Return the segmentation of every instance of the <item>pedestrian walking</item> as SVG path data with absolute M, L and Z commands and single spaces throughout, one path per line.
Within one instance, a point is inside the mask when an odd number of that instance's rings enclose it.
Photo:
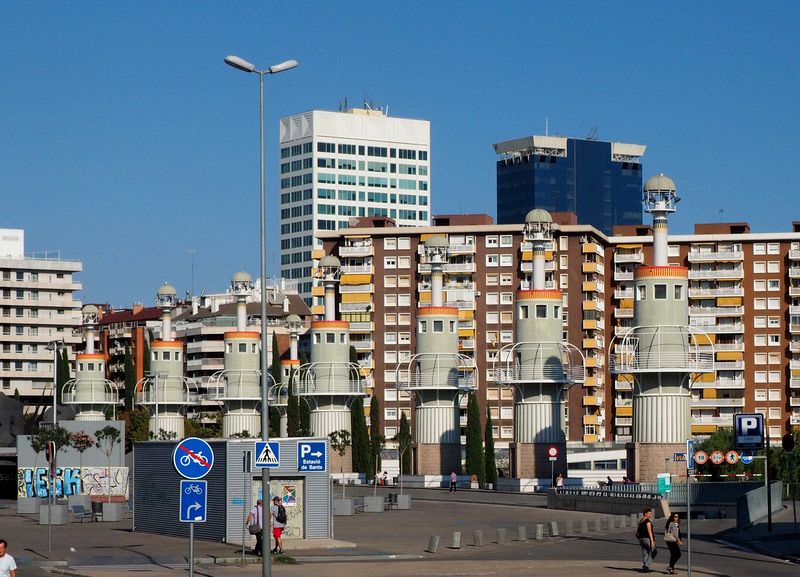
M 275 542 L 275 546 L 271 551 L 272 554 L 283 554 L 282 541 L 282 534 L 286 525 L 287 519 L 285 507 L 282 505 L 280 497 L 277 496 L 273 497 L 271 511 L 271 519 L 272 531 Z
M 557 492 L 564 488 L 564 478 L 562 474 L 563 473 L 558 473 L 555 480 L 555 484 Z
M 457 482 L 458 478 L 455 472 L 456 471 L 452 471 L 450 477 L 449 493 L 453 493 L 456 492 L 457 488 Z
M 680 536 L 680 517 L 678 513 L 673 513 L 668 519 L 665 525 L 665 529 L 664 540 L 670 552 L 670 557 L 667 571 L 671 574 L 676 574 L 675 565 L 681 556 L 680 546 L 682 543 Z
M 644 509 L 636 531 L 636 537 L 639 541 L 642 551 L 642 573 L 646 573 L 651 571 L 650 566 L 657 554 L 656 542 L 654 537 L 652 520 L 653 511 L 649 506 Z
M 14 559 L 11 555 L 7 553 L 7 543 L 5 539 L 0 539 L 0 577 L 16 577 L 16 564 Z
M 258 499 L 256 504 L 247 516 L 246 523 L 249 533 L 255 535 L 256 539 L 256 546 L 251 552 L 256 555 L 261 556 L 263 551 L 262 528 L 264 527 L 263 522 L 263 510 L 262 499 Z

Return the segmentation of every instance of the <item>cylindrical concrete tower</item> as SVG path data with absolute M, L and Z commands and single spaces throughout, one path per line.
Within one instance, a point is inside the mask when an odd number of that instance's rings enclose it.
M 116 406 L 118 394 L 116 388 L 113 383 L 105 378 L 105 355 L 101 353 L 95 353 L 94 344 L 96 326 L 99 319 L 99 310 L 93 305 L 87 305 L 82 308 L 83 326 L 86 344 L 86 353 L 77 354 L 75 364 L 75 378 L 66 383 L 63 390 L 63 403 L 69 405 L 73 405 L 76 421 L 101 421 L 106 420 L 106 409 Z
M 320 260 L 319 267 L 325 290 L 325 320 L 311 322 L 311 362 L 297 370 L 293 386 L 294 394 L 304 397 L 300 402 L 308 402 L 311 410 L 310 421 L 311 435 L 325 438 L 334 431 L 351 430 L 351 421 L 349 405 L 352 398 L 365 395 L 358 365 L 350 364 L 349 322 L 335 320 L 335 292 L 340 272 L 340 261 L 334 255 L 327 255 Z M 352 462 L 346 455 L 343 460 L 344 472 L 352 472 Z M 337 460 L 338 456 L 334 455 L 332 459 Z
M 533 255 L 532 289 L 517 291 L 515 309 L 515 342 L 501 350 L 499 358 L 504 359 L 502 368 L 494 372 L 499 385 L 513 386 L 516 392 L 515 419 L 515 441 L 512 447 L 512 477 L 537 479 L 547 485 L 552 483 L 552 473 L 566 473 L 566 438 L 564 430 L 564 395 L 567 386 L 583 379 L 583 360 L 580 351 L 563 340 L 562 295 L 560 290 L 546 289 L 545 266 L 545 253 L 547 245 L 553 240 L 551 215 L 546 210 L 536 209 L 528 213 L 524 227 L 525 241 L 531 243 Z M 549 452 L 552 446 L 557 450 L 556 460 L 551 462 Z
M 449 242 L 444 236 L 435 236 L 425 240 L 424 253 L 427 261 L 431 266 L 431 306 L 421 307 L 417 313 L 416 353 L 405 363 L 398 366 L 397 386 L 414 393 L 416 406 L 414 418 L 415 443 L 413 460 L 416 474 L 427 475 L 440 475 L 461 470 L 461 454 L 459 404 L 459 396 L 477 386 L 473 360 L 458 353 L 458 308 L 443 306 L 443 272 L 448 260 Z
M 669 266 L 667 258 L 667 215 L 675 210 L 675 204 L 679 201 L 673 181 L 662 174 L 649 179 L 644 187 L 645 210 L 654 215 L 654 266 L 637 266 L 634 277 L 634 326 L 628 333 L 611 341 L 612 373 L 631 374 L 634 379 L 633 410 L 633 442 L 628 445 L 628 477 L 640 482 L 652 482 L 663 469 L 664 458 L 671 458 L 672 454 L 684 450 L 686 440 L 691 436 L 689 380 L 692 374 L 713 371 L 713 344 L 707 335 L 689 326 L 688 309 L 688 272 L 685 267 Z
M 277 409 L 280 415 L 279 437 L 288 437 L 288 417 L 287 412 L 288 406 L 289 388 L 295 372 L 299 369 L 300 363 L 298 359 L 298 343 L 299 333 L 303 326 L 303 320 L 296 314 L 289 314 L 285 320 L 285 326 L 290 335 L 290 359 L 281 359 L 281 381 L 273 386 L 269 392 L 269 406 Z M 306 402 L 303 398 L 300 402 Z
M 171 437 L 182 439 L 184 435 L 184 413 L 189 400 L 191 384 L 184 376 L 183 342 L 172 338 L 171 312 L 177 303 L 176 292 L 173 286 L 165 284 L 158 289 L 156 297 L 156 306 L 162 309 L 162 320 L 161 339 L 152 341 L 150 345 L 151 353 L 150 365 L 151 373 L 140 382 L 140 387 L 138 403 L 149 407 L 152 414 L 149 425 L 151 435 L 156 438 Z

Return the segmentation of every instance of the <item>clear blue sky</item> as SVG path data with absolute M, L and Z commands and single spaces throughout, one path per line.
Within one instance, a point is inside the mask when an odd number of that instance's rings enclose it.
M 301 68 L 267 79 L 267 150 L 270 272 L 277 273 L 277 118 L 315 108 L 335 110 L 342 97 L 357 105 L 365 96 L 394 115 L 431 120 L 431 185 L 433 212 L 495 212 L 495 141 L 543 132 L 547 116 L 551 134 L 585 137 L 595 125 L 600 139 L 646 144 L 644 176 L 663 172 L 673 177 L 683 198 L 670 230 L 688 233 L 694 223 L 724 220 L 749 221 L 754 231 L 787 231 L 800 214 L 796 207 L 796 159 L 800 157 L 798 3 L 594 2 L 123 2 L 114 2 L 4 2 L 0 8 L 0 95 L 0 189 L 4 198 L 0 227 L 26 229 L 26 251 L 61 249 L 62 257 L 84 261 L 82 301 L 128 306 L 137 299 L 151 305 L 159 283 L 169 280 L 182 294 L 191 287 L 190 250 L 195 250 L 195 290 L 222 291 L 236 269 L 258 273 L 258 79 L 223 65 L 224 56 L 235 53 L 264 67 L 294 57 Z

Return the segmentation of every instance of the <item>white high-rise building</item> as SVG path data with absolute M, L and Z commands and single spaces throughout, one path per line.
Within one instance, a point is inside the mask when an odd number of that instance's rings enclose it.
M 75 293 L 82 289 L 81 283 L 74 280 L 73 275 L 82 270 L 82 262 L 62 260 L 57 252 L 28 255 L 24 254 L 24 231 L 19 229 L 0 229 L 0 391 L 10 396 L 17 390 L 25 403 L 51 403 L 54 369 L 54 351 L 46 347 L 54 342 L 62 343 L 68 347 L 74 347 L 82 341 L 77 329 L 81 326 L 81 302 L 75 299 Z
M 317 232 L 348 228 L 353 218 L 384 216 L 395 220 L 398 226 L 430 226 L 430 121 L 389 117 L 383 111 L 367 108 L 333 112 L 317 110 L 282 118 L 280 124 L 280 211 L 281 277 L 298 281 L 300 294 L 318 315 L 322 309 L 322 286 L 316 288 L 313 272 L 322 256 L 322 241 L 316 238 Z M 343 269 L 349 265 L 344 259 Z

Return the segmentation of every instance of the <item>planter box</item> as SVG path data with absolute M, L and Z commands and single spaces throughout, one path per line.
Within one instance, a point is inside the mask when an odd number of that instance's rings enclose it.
M 115 522 L 123 520 L 123 510 L 122 503 L 118 503 L 112 502 L 113 503 L 104 502 L 102 505 L 102 522 Z
M 353 499 L 334 499 L 333 502 L 334 516 L 351 516 L 355 514 L 355 505 Z
M 364 511 L 367 513 L 382 513 L 385 509 L 383 496 L 365 496 L 364 499 Z
M 38 514 L 39 510 L 39 499 L 37 498 L 21 497 L 17 499 L 17 514 Z
M 403 494 L 397 496 L 397 506 L 398 510 L 411 510 L 411 495 Z
M 87 511 L 91 511 L 91 496 L 87 495 L 72 495 L 68 497 L 68 505 L 70 508 L 76 505 L 83 506 Z
M 69 517 L 68 509 L 67 505 L 56 504 L 49 507 L 46 505 L 40 505 L 39 512 L 39 525 L 48 525 L 49 514 L 52 513 L 52 522 L 49 524 L 56 525 L 63 525 L 68 523 Z

